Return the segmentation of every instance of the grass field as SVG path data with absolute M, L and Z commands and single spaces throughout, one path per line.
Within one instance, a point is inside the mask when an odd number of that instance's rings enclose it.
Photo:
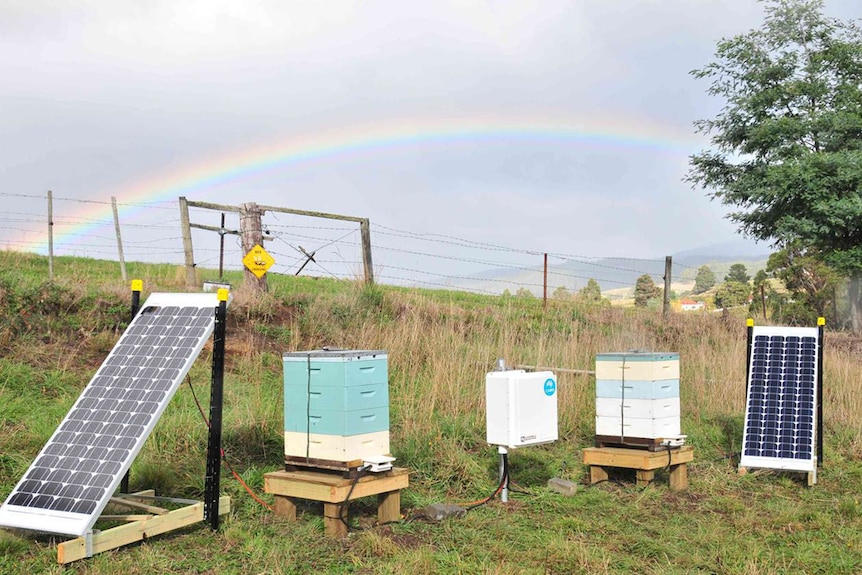
M 225 384 L 224 443 L 228 461 L 263 499 L 263 474 L 282 468 L 282 352 L 333 346 L 388 351 L 392 454 L 411 471 L 410 486 L 402 495 L 403 522 L 375 526 L 375 499 L 362 499 L 351 506 L 353 531 L 343 542 L 324 538 L 321 509 L 311 503 L 300 506 L 297 523 L 286 522 L 252 499 L 226 470 L 222 474 L 222 492 L 232 497 L 233 511 L 216 534 L 202 524 L 62 567 L 56 564 L 56 539 L 0 530 L 0 573 L 150 574 L 155 573 L 488 573 L 862 573 L 862 442 L 859 338 L 827 330 L 824 381 L 825 460 L 815 487 L 807 488 L 803 475 L 762 471 L 739 476 L 736 467 L 742 434 L 746 352 L 745 317 L 719 314 L 662 315 L 648 310 L 579 306 L 571 302 L 552 302 L 545 310 L 535 298 L 497 298 L 465 293 L 365 286 L 348 281 L 272 276 L 268 295 L 253 299 L 238 289 L 229 311 Z M 510 363 L 592 370 L 596 353 L 633 349 L 679 352 L 681 368 L 682 427 L 695 451 L 687 492 L 670 492 L 662 471 L 657 482 L 643 490 L 628 480 L 583 486 L 570 498 L 547 490 L 547 480 L 555 476 L 584 484 L 586 473 L 579 450 L 594 443 L 594 378 L 559 372 L 559 442 L 511 452 L 511 476 L 519 489 L 505 505 L 496 499 L 461 518 L 435 523 L 421 517 L 420 509 L 434 502 L 460 503 L 484 498 L 496 488 L 497 452 L 485 443 L 484 376 L 500 356 Z M 48 282 L 46 258 L 0 251 L 0 498 L 5 498 L 118 339 L 129 318 L 129 288 L 117 276 L 116 263 L 63 257 L 55 262 L 56 280 Z M 207 431 L 192 396 L 208 399 L 211 351 L 207 346 L 183 384 L 131 469 L 131 487 L 184 498 L 200 498 L 203 493 Z M 145 291 L 183 291 L 184 274 L 174 266 L 129 264 L 131 276 L 144 280 Z M 216 279 L 212 270 L 197 270 L 202 279 Z M 239 274 L 227 278 L 239 286 Z

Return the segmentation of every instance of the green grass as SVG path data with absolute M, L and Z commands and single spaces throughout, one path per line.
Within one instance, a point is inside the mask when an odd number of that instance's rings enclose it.
M 303 501 L 296 522 L 286 522 L 254 501 L 225 468 L 221 491 L 232 497 L 232 511 L 217 534 L 201 524 L 61 567 L 56 565 L 56 538 L 0 530 L 0 573 L 148 574 L 153 573 L 612 573 L 685 574 L 862 573 L 862 432 L 858 424 L 862 393 L 858 385 L 860 341 L 846 334 L 827 333 L 825 462 L 816 487 L 806 488 L 802 475 L 761 472 L 738 476 L 735 465 L 741 441 L 745 346 L 744 317 L 673 315 L 665 321 L 654 312 L 553 302 L 545 310 L 536 298 L 497 298 L 452 292 L 364 286 L 349 281 L 271 276 L 269 294 L 254 299 L 239 289 L 229 311 L 225 385 L 224 444 L 230 464 L 263 499 L 263 474 L 282 467 L 282 353 L 331 345 L 389 351 L 392 453 L 411 471 L 410 487 L 402 493 L 403 522 L 376 527 L 373 497 L 351 504 L 353 531 L 343 542 L 325 538 L 319 505 Z M 594 379 L 581 375 L 559 373 L 560 441 L 510 453 L 512 478 L 523 493 L 512 493 L 508 504 L 494 500 L 460 518 L 433 524 L 420 516 L 421 507 L 436 502 L 470 502 L 492 493 L 496 485 L 497 453 L 484 442 L 484 375 L 501 356 L 511 363 L 591 369 L 595 353 L 635 348 L 680 352 L 683 428 L 695 450 L 687 492 L 669 492 L 665 470 L 644 490 L 627 477 L 582 488 L 571 498 L 547 490 L 547 479 L 559 477 L 583 483 L 587 474 L 579 450 L 592 444 Z M 45 258 L 0 251 L 0 497 L 5 498 L 112 347 L 128 319 L 129 292 L 114 262 L 59 257 L 53 281 L 48 281 Z M 132 467 L 131 488 L 154 488 L 162 495 L 200 498 L 203 492 L 207 433 L 188 384 L 183 384 Z M 145 291 L 183 291 L 184 272 L 175 266 L 129 263 L 130 273 L 144 280 Z M 195 392 L 207 411 L 211 358 L 207 347 L 189 375 Z M 240 287 L 241 274 L 229 271 L 226 280 Z M 217 279 L 213 270 L 197 270 L 203 279 Z

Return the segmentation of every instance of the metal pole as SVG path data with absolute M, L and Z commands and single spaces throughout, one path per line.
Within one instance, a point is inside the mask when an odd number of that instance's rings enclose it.
M 821 468 L 823 460 L 823 364 L 823 357 L 825 326 L 825 317 L 818 317 L 817 321 L 818 329 L 818 358 L 817 389 L 817 466 Z
M 209 423 L 209 431 L 207 455 L 207 466 L 205 482 L 204 513 L 204 520 L 209 522 L 212 530 L 219 530 L 219 492 L 222 450 L 221 444 L 225 342 L 226 313 L 228 294 L 228 290 L 223 288 L 217 291 L 219 304 L 215 309 L 215 324 L 213 338 L 212 374 Z
M 746 323 L 747 327 L 747 344 L 746 367 L 746 384 L 744 401 L 747 401 L 750 376 L 750 369 L 753 344 L 753 332 L 754 322 L 753 318 L 748 318 Z
M 501 501 L 505 503 L 508 502 L 508 481 L 506 465 L 507 452 L 507 448 L 503 446 L 498 446 L 498 452 L 500 456 L 499 469 L 499 480 L 503 487 L 501 493 Z
M 225 225 L 225 214 L 221 212 L 221 219 L 219 235 L 220 237 L 219 262 L 219 280 L 221 281 L 223 278 L 224 247 Z
M 128 281 L 128 277 L 124 259 L 124 255 L 120 228 L 116 198 L 112 195 L 111 200 L 118 250 L 118 254 L 121 271 L 121 277 L 124 282 Z
M 133 280 L 131 283 L 131 290 L 132 294 L 131 299 L 130 318 L 130 322 L 133 321 L 140 308 L 140 296 L 142 289 L 142 280 Z M 121 481 L 120 488 L 120 493 L 129 493 L 129 488 L 130 470 L 128 470 Z
M 48 190 L 47 194 L 48 206 L 47 205 L 48 213 L 48 270 L 49 280 L 53 280 L 54 275 L 53 256 L 53 202 L 52 191 Z
M 543 291 L 543 307 L 547 307 L 547 294 L 548 288 L 547 284 L 548 266 L 548 254 L 544 253 Z

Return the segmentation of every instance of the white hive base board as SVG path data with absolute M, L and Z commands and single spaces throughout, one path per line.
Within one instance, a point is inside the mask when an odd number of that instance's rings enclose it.
M 319 434 L 308 434 L 300 432 L 285 432 L 285 455 L 289 456 L 338 461 L 351 461 L 371 456 L 385 455 L 389 453 L 389 430 L 371 433 L 347 436 L 343 436 Z
M 680 416 L 661 418 L 628 418 L 596 416 L 596 435 L 607 436 L 617 436 L 635 438 L 657 439 L 677 436 L 681 435 Z
M 604 398 L 596 398 L 596 415 L 602 417 L 614 417 L 655 419 L 680 416 L 680 398 L 650 399 L 634 399 Z

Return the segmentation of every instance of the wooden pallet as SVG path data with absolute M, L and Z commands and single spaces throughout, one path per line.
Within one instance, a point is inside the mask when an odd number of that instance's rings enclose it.
M 348 461 L 340 461 L 293 456 L 285 455 L 285 471 L 316 471 L 324 473 L 338 473 L 348 478 L 354 478 L 363 466 L 363 460 L 359 459 Z
M 332 473 L 317 471 L 279 471 L 264 474 L 264 491 L 275 496 L 274 509 L 276 513 L 292 521 L 296 520 L 296 499 L 303 499 L 323 502 L 324 512 L 324 526 L 326 535 L 339 538 L 347 535 L 347 526 L 339 514 L 344 511 L 344 518 L 347 510 L 342 508 L 351 500 L 374 495 L 378 495 L 378 524 L 387 523 L 400 520 L 400 491 L 409 485 L 409 474 L 407 469 L 397 467 L 387 472 L 363 475 L 357 478 L 344 478 Z
M 179 529 L 204 520 L 204 503 L 197 501 L 155 497 L 153 489 L 111 498 L 110 504 L 117 507 L 132 509 L 135 514 L 102 514 L 98 521 L 126 522 L 125 524 L 103 530 L 95 530 L 83 536 L 59 544 L 57 548 L 58 563 L 65 564 L 146 539 L 150 537 Z M 230 513 L 230 497 L 222 496 L 219 500 L 219 516 Z M 161 502 L 179 503 L 185 506 L 170 511 L 153 504 Z
M 688 483 L 686 463 L 693 461 L 694 450 L 693 446 L 688 445 L 659 451 L 651 451 L 643 448 L 597 447 L 583 449 L 583 462 L 590 466 L 590 485 L 609 479 L 608 469 L 618 468 L 635 470 L 637 486 L 648 486 L 654 479 L 656 470 L 667 467 L 669 471 L 669 488 L 674 491 L 687 489 Z
M 628 437 L 596 435 L 595 440 L 596 447 L 608 447 L 635 448 L 646 449 L 652 451 L 666 451 L 666 447 L 660 444 L 664 441 L 664 438 L 650 438 Z

